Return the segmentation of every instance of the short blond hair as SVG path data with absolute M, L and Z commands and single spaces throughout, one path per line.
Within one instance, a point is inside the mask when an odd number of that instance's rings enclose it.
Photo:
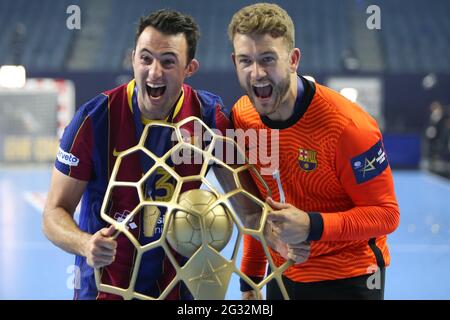
M 228 28 L 228 35 L 232 44 L 236 33 L 245 34 L 255 34 L 259 35 L 270 34 L 273 38 L 283 37 L 287 45 L 289 50 L 293 50 L 295 43 L 295 31 L 293 21 L 287 12 L 278 5 L 269 3 L 257 3 L 243 8 L 234 14 Z

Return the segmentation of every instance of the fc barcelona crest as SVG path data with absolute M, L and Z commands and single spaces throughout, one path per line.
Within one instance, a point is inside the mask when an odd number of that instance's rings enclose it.
M 317 152 L 312 150 L 307 150 L 300 148 L 299 149 L 299 153 L 298 160 L 300 168 L 306 172 L 310 172 L 316 169 L 318 164 L 317 161 Z

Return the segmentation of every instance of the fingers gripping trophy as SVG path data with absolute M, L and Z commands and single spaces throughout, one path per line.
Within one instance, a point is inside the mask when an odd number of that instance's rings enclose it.
M 135 259 L 128 288 L 102 283 L 103 268 L 95 269 L 95 279 L 98 290 L 121 296 L 125 299 L 165 299 L 178 283 L 183 282 L 195 299 L 225 299 L 231 276 L 237 274 L 255 290 L 261 290 L 271 279 L 277 282 L 285 299 L 289 299 L 281 277 L 283 272 L 295 262 L 288 260 L 279 266 L 275 265 L 268 248 L 269 243 L 265 236 L 266 217 L 270 207 L 253 193 L 246 190 L 244 178 L 249 172 L 260 181 L 270 196 L 270 191 L 256 169 L 249 164 L 244 154 L 233 139 L 221 136 L 209 128 L 200 118 L 189 117 L 175 124 L 159 121 L 154 121 L 146 125 L 138 144 L 130 149 L 120 152 L 114 165 L 101 210 L 101 217 L 117 230 L 113 237 L 118 238 L 122 233 L 135 248 Z M 176 272 L 172 280 L 162 290 L 159 296 L 150 296 L 134 290 L 144 254 L 158 248 L 162 248 Z M 271 273 L 258 285 L 240 271 L 237 260 L 243 234 L 251 235 L 261 242 L 270 267 Z M 129 188 L 135 190 L 139 198 L 139 204 L 118 218 L 108 212 L 114 188 Z M 150 164 L 139 181 L 126 181 L 120 179 L 120 166 L 128 157 L 137 153 L 148 159 Z M 146 142 L 154 129 L 163 129 L 171 131 L 173 147 L 163 155 L 156 155 L 146 147 Z M 175 183 L 171 185 L 171 197 L 148 196 L 145 191 L 146 185 L 157 173 L 162 173 L 168 178 L 159 183 L 164 184 L 170 177 Z M 213 166 L 220 167 L 228 176 L 232 186 L 225 191 L 219 191 L 206 178 L 208 170 Z M 160 235 L 148 243 L 142 244 L 133 231 L 138 219 L 143 222 L 142 228 L 146 234 L 155 235 L 159 230 Z M 188 125 L 200 126 L 209 143 L 197 142 L 182 129 Z M 181 174 L 174 169 L 173 163 L 193 160 L 199 169 L 192 174 Z M 243 159 L 240 165 L 231 164 L 223 155 L 229 151 L 237 158 Z M 231 257 L 226 257 L 220 252 L 233 238 L 234 242 Z M 238 208 L 247 202 L 253 207 L 252 212 Z M 192 182 L 198 182 L 203 188 L 186 188 Z M 185 258 L 183 263 L 176 257 L 180 255 Z M 237 236 L 231 237 L 235 229 Z

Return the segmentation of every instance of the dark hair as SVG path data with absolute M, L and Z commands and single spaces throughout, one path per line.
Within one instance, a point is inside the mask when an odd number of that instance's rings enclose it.
M 188 48 L 188 63 L 195 57 L 197 42 L 200 35 L 198 25 L 191 16 L 175 11 L 166 9 L 162 9 L 151 14 L 145 17 L 141 17 L 138 26 L 135 38 L 135 47 L 139 37 L 146 28 L 150 26 L 167 35 L 175 35 L 181 33 L 183 33 L 186 39 Z

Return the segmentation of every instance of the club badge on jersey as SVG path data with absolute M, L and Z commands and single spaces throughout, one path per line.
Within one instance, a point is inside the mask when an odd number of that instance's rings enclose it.
M 298 162 L 300 167 L 303 171 L 308 172 L 314 171 L 317 167 L 318 166 L 317 157 L 317 151 L 299 148 Z

